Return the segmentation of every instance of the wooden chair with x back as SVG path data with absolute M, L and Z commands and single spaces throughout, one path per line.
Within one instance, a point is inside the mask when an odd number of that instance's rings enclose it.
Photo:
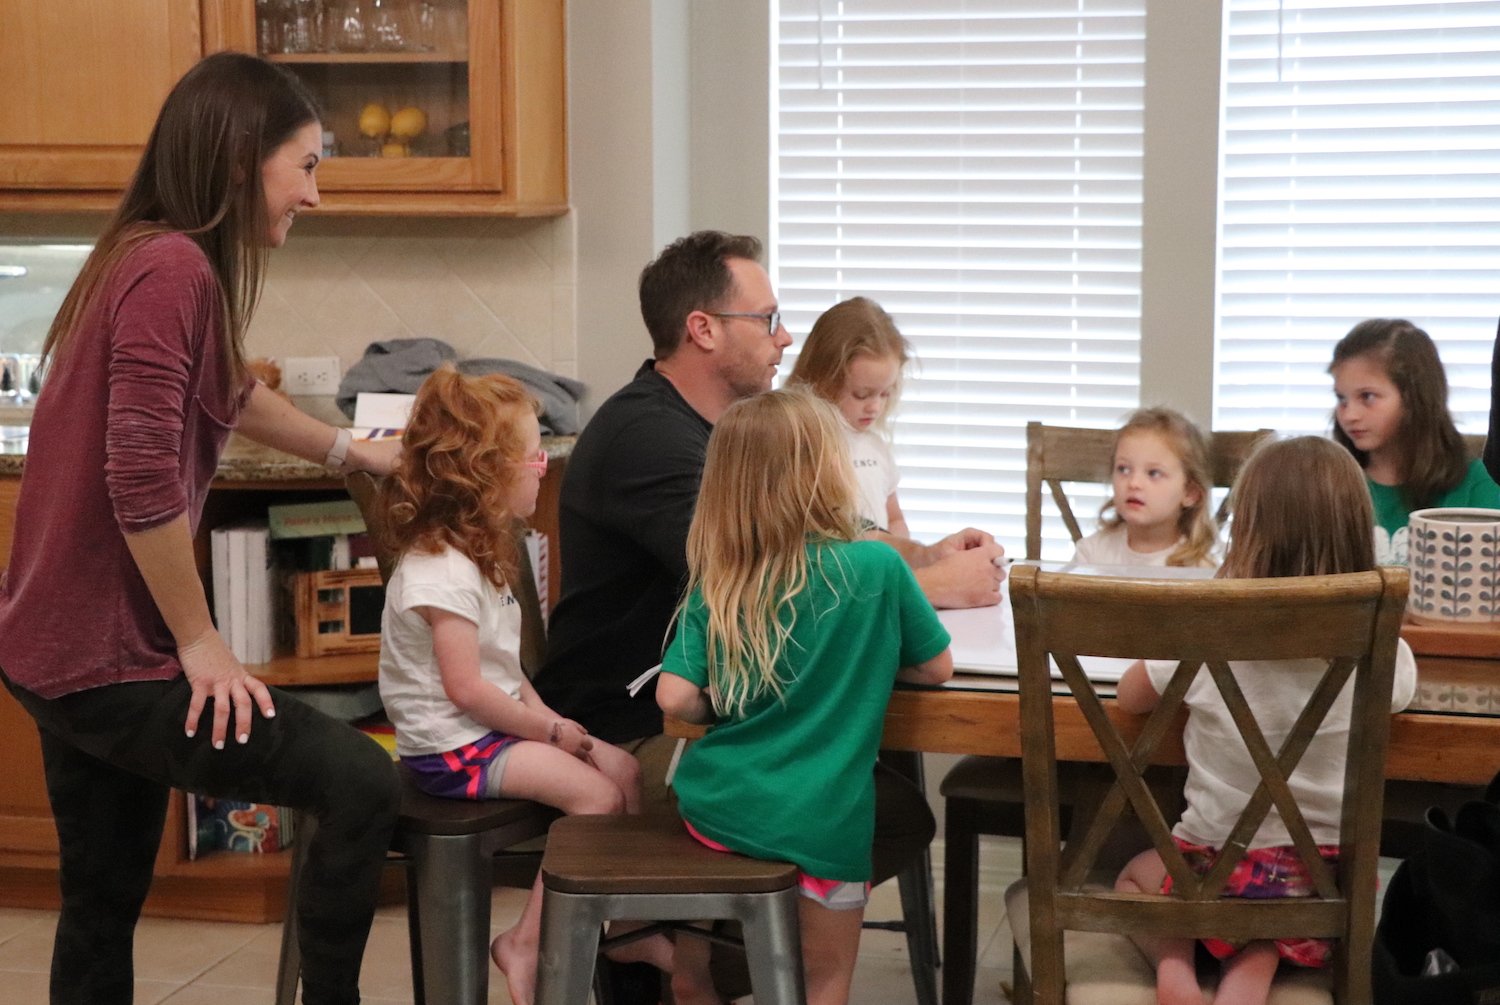
M 1351 575 L 1248 580 L 1132 580 L 1048 573 L 1022 566 L 1010 581 L 1017 636 L 1028 843 L 1024 930 L 1029 932 L 1028 974 L 1034 1002 L 1062 1005 L 1066 983 L 1063 932 L 1107 932 L 1142 937 L 1214 937 L 1234 942 L 1303 936 L 1337 940 L 1332 968 L 1334 1002 L 1369 1002 L 1384 758 L 1389 730 L 1397 637 L 1407 589 L 1407 570 L 1395 567 Z M 1142 776 L 1156 759 L 1179 760 L 1185 695 L 1199 674 L 1210 674 L 1262 779 L 1208 873 L 1197 876 L 1173 842 L 1170 825 Z M 1287 783 L 1331 709 L 1341 722 L 1346 708 L 1348 725 L 1338 865 L 1326 863 Z M 1274 900 L 1222 897 L 1226 879 L 1274 805 L 1316 889 L 1311 897 Z M 1130 894 L 1088 885 L 1096 854 L 1128 806 L 1141 821 L 1174 882 L 1172 894 Z M 1097 744 L 1115 779 L 1082 838 L 1061 847 L 1056 761 L 1060 734 Z M 1323 670 L 1274 667 L 1266 672 L 1316 674 L 1306 706 L 1274 750 L 1240 687 L 1230 661 L 1310 660 Z M 1157 708 L 1145 719 L 1125 714 L 1098 693 L 1077 658 L 1082 654 L 1177 661 Z M 1053 695 L 1052 665 L 1059 667 L 1070 695 Z M 1340 695 L 1352 679 L 1352 704 Z
M 962 758 L 946 775 L 939 790 L 945 801 L 945 869 L 943 979 L 943 1005 L 965 1005 L 972 1000 L 977 954 L 977 908 L 978 840 L 980 835 L 1019 837 L 1024 833 L 1019 760 L 971 756 Z M 1026 558 L 1040 559 L 1043 512 L 1042 486 L 1046 485 L 1075 543 L 1084 532 L 1067 499 L 1066 482 L 1109 483 L 1115 430 L 1054 426 L 1033 421 L 1027 424 L 1026 511 Z M 1213 432 L 1210 442 L 1213 487 L 1231 486 L 1241 466 L 1259 443 L 1275 434 L 1271 429 Z M 1091 773 L 1075 767 L 1068 769 L 1063 788 L 1070 791 L 1071 776 Z M 1227 497 L 1215 517 L 1222 523 L 1227 511 Z M 1071 801 L 1065 796 L 1064 812 L 1067 817 Z

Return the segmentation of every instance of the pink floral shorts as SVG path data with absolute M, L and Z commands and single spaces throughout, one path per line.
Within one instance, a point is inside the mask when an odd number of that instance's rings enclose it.
M 1252 899 L 1276 899 L 1313 896 L 1314 887 L 1303 862 L 1293 846 L 1277 846 L 1249 850 L 1233 869 L 1224 889 L 1224 895 Z M 1325 966 L 1332 955 L 1332 941 L 1320 938 L 1289 938 L 1275 940 L 1280 958 L 1298 966 L 1313 968 Z M 1206 875 L 1218 857 L 1218 849 L 1188 842 L 1174 837 L 1174 843 L 1183 853 L 1190 868 L 1199 876 Z M 1221 960 L 1235 955 L 1244 945 L 1206 937 L 1200 940 L 1214 957 Z M 1328 863 L 1336 863 L 1340 848 L 1335 845 L 1318 846 L 1319 855 Z M 1170 893 L 1173 882 L 1169 875 L 1163 879 L 1162 893 Z

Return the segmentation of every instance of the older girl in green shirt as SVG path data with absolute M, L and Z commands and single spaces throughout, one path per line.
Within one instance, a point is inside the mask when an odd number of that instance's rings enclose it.
M 1435 346 L 1426 332 L 1404 319 L 1369 319 L 1358 324 L 1336 345 L 1329 373 L 1335 378 L 1334 438 L 1351 452 L 1364 470 L 1374 506 L 1377 561 L 1382 564 L 1407 564 L 1407 520 L 1413 510 L 1431 507 L 1469 507 L 1500 508 L 1500 489 L 1478 460 L 1471 461 L 1448 409 L 1446 376 Z
M 809 1005 L 847 1002 L 870 875 L 874 812 L 873 770 L 893 682 L 940 683 L 952 674 L 949 638 L 900 555 L 885 543 L 859 541 L 853 475 L 836 411 L 807 393 L 776 391 L 736 403 L 718 422 L 710 440 L 699 501 L 688 537 L 689 595 L 664 658 L 656 699 L 665 712 L 688 721 L 713 723 L 707 735 L 686 750 L 674 782 L 680 809 L 691 833 L 706 845 L 759 858 L 794 862 L 803 872 L 800 920 Z M 679 939 L 673 978 L 674 997 L 681 1005 L 710 998 L 706 942 Z

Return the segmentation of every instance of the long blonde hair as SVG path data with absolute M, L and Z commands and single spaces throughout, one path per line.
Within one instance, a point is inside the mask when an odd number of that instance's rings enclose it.
M 1182 465 L 1187 487 L 1198 491 L 1197 503 L 1182 508 L 1178 518 L 1178 529 L 1181 542 L 1167 558 L 1168 566 L 1194 567 L 1212 564 L 1212 553 L 1218 541 L 1217 528 L 1210 511 L 1211 466 L 1207 441 L 1201 430 L 1181 413 L 1167 407 L 1150 407 L 1134 411 L 1116 433 L 1111 449 L 1111 471 L 1121 442 L 1126 435 L 1133 433 L 1151 433 L 1163 438 Z M 1101 509 L 1099 524 L 1107 530 L 1123 525 L 1123 518 L 1115 509 L 1112 493 Z
M 826 310 L 814 323 L 796 358 L 792 372 L 787 380 L 787 387 L 806 386 L 825 400 L 836 401 L 843 391 L 851 365 L 858 358 L 895 359 L 897 363 L 897 382 L 888 405 L 876 420 L 876 425 L 883 428 L 893 405 L 899 400 L 902 372 L 912 356 L 912 346 L 901 333 L 888 313 L 875 301 L 860 295 L 843 301 Z
M 1264 442 L 1245 463 L 1232 489 L 1233 520 L 1230 526 L 1230 543 L 1218 575 L 1229 578 L 1254 578 L 1323 575 L 1369 571 L 1375 568 L 1372 505 L 1362 470 L 1345 447 L 1322 437 L 1304 436 L 1286 440 Z
M 398 554 L 413 550 L 435 553 L 449 545 L 471 559 L 484 577 L 498 588 L 510 580 L 516 567 L 511 529 L 518 518 L 505 503 L 512 487 L 523 474 L 520 463 L 524 461 L 521 416 L 537 412 L 537 402 L 517 380 L 500 374 L 465 376 L 447 363 L 423 381 L 403 435 L 403 450 L 395 470 L 383 483 L 381 501 L 388 518 L 385 543 Z
M 832 406 L 804 392 L 782 390 L 761 394 L 732 405 L 716 424 L 709 443 L 700 493 L 687 540 L 689 591 L 699 590 L 708 615 L 706 641 L 711 700 L 719 716 L 742 714 L 747 702 L 769 691 L 781 697 L 785 683 L 777 668 L 794 625 L 793 601 L 813 575 L 833 576 L 818 557 L 809 563 L 808 544 L 853 540 L 858 532 L 852 469 L 840 426 L 843 420 Z

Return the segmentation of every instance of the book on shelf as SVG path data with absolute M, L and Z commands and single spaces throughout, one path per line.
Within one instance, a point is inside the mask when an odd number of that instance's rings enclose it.
M 291 846 L 294 840 L 292 811 L 270 804 L 218 799 L 186 792 L 188 858 L 193 861 L 213 851 L 261 853 L 281 851 Z
M 221 635 L 235 657 L 243 663 L 264 663 L 272 658 L 275 647 L 277 604 L 272 586 L 274 579 L 269 530 L 265 521 L 253 520 L 235 523 L 213 529 L 210 539 L 215 621 Z
M 273 505 L 268 508 L 268 519 L 272 538 L 279 540 L 294 538 L 313 538 L 338 535 L 344 536 L 366 532 L 365 524 L 357 504 L 347 498 L 308 503 Z

